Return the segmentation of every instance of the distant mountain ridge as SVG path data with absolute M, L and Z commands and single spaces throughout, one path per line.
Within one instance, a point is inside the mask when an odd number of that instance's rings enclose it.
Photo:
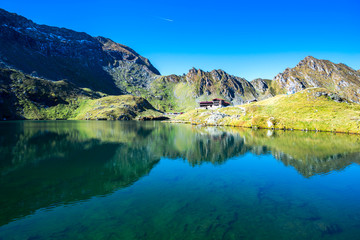
M 159 71 L 151 64 L 149 60 L 141 56 L 129 47 L 114 42 L 109 39 L 101 37 L 93 37 L 88 34 L 67 29 L 37 24 L 19 15 L 0 9 L 0 58 L 0 66 L 14 68 L 22 71 L 27 74 L 30 74 L 53 80 L 59 80 L 66 79 L 79 87 L 86 87 L 109 94 L 119 94 L 126 93 L 123 82 L 135 83 L 140 82 L 145 83 L 153 80 L 154 76 L 159 75 Z
M 213 70 L 209 72 L 193 68 L 186 74 L 161 76 L 159 71 L 146 59 L 129 47 L 115 42 L 105 37 L 93 37 L 88 34 L 67 29 L 37 24 L 19 15 L 0 9 L 0 109 L 4 114 L 0 114 L 1 118 L 13 119 L 18 118 L 32 118 L 39 115 L 38 111 L 44 112 L 41 116 L 56 118 L 60 108 L 62 112 L 61 118 L 75 115 L 73 113 L 81 104 L 82 98 L 95 99 L 110 95 L 131 95 L 145 98 L 152 106 L 162 111 L 185 111 L 198 107 L 198 103 L 216 98 L 223 98 L 235 105 L 271 98 L 279 94 L 292 94 L 307 88 L 318 87 L 330 90 L 348 101 L 360 103 L 360 70 L 355 70 L 343 64 L 336 64 L 326 60 L 320 60 L 310 56 L 302 60 L 293 68 L 289 68 L 275 76 L 273 80 L 257 78 L 251 81 L 229 74 L 222 70 Z M 58 106 L 59 109 L 53 110 L 49 108 Z
M 187 109 L 193 108 L 197 106 L 196 102 L 210 99 L 214 97 L 221 97 L 231 102 L 235 105 L 245 103 L 249 101 L 266 99 L 279 94 L 292 94 L 307 88 L 324 88 L 333 92 L 345 99 L 351 102 L 360 103 L 360 71 L 353 69 L 342 63 L 338 64 L 333 63 L 327 60 L 321 60 L 309 56 L 302 60 L 293 68 L 287 68 L 284 72 L 280 73 L 272 80 L 259 78 L 248 82 L 246 79 L 230 75 L 222 70 L 215 70 L 208 72 L 193 68 L 185 75 L 179 76 L 175 75 L 171 75 L 160 78 L 153 82 L 157 87 L 150 88 L 145 97 L 152 101 L 156 95 L 162 99 L 173 99 L 169 105 L 174 108 Z M 158 86 L 167 91 L 158 92 Z M 186 99 L 181 99 L 181 95 L 186 95 Z
M 149 88 L 144 91 L 144 89 L 136 88 L 133 93 L 136 93 L 145 98 L 157 108 L 166 111 L 170 110 L 181 111 L 186 111 L 198 107 L 198 102 L 210 100 L 214 98 L 223 98 L 235 105 L 239 104 L 243 104 L 249 101 L 268 98 L 273 96 L 270 91 L 269 82 L 271 80 L 257 79 L 250 82 L 243 78 L 231 75 L 220 69 L 207 72 L 200 69 L 193 68 L 185 75 L 179 75 L 159 76 L 151 83 Z

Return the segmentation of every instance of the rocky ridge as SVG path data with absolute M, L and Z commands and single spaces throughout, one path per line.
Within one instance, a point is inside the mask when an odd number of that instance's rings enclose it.
M 210 100 L 213 98 L 223 98 L 235 105 L 242 104 L 255 100 L 259 100 L 271 97 L 274 95 L 270 92 L 270 80 L 257 79 L 250 82 L 243 78 L 231 75 L 220 69 L 207 72 L 200 69 L 193 68 L 185 75 L 172 75 L 159 77 L 151 83 L 150 88 L 143 94 L 141 96 L 146 98 L 153 104 L 164 110 L 173 109 L 181 111 L 191 109 L 198 106 L 198 102 Z M 161 103 L 158 101 L 164 101 Z
M 327 60 L 320 60 L 310 56 L 308 56 L 293 68 L 287 68 L 283 73 L 279 73 L 273 80 L 273 86 L 277 94 L 282 93 L 293 93 L 298 92 L 304 89 L 314 87 L 325 88 L 338 94 L 342 97 L 354 102 L 359 103 L 360 101 L 360 73 L 342 63 L 338 64 L 333 63 Z
M 210 72 L 205 72 L 199 69 L 192 68 L 185 77 L 186 81 L 190 83 L 195 85 L 195 93 L 197 98 L 203 95 L 212 95 L 216 94 L 220 95 L 229 100 L 235 104 L 240 104 L 245 102 L 246 100 L 256 98 L 257 94 L 254 88 L 248 81 L 243 78 L 238 77 L 227 74 L 224 70 L 213 70 Z

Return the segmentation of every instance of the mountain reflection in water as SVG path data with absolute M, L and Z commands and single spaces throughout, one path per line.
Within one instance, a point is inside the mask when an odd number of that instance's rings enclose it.
M 2 196 L 0 200 L 0 226 L 8 223 L 13 220 L 33 213 L 38 209 L 64 205 L 112 193 L 117 190 L 129 186 L 148 174 L 162 158 L 183 159 L 193 166 L 209 163 L 216 165 L 223 164 L 230 158 L 249 153 L 258 155 L 271 154 L 285 165 L 294 167 L 304 178 L 310 178 L 315 175 L 339 171 L 354 163 L 360 163 L 360 145 L 359 136 L 340 134 L 305 132 L 290 132 L 263 130 L 254 131 L 250 129 L 219 127 L 203 127 L 152 122 L 103 122 L 81 121 L 21 121 L 0 124 L 0 150 L 0 191 Z

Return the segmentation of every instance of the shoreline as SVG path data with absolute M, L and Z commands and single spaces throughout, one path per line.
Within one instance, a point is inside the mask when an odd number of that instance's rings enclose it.
M 319 88 L 306 89 L 297 93 L 289 95 L 280 95 L 257 102 L 241 105 L 220 108 L 216 110 L 196 109 L 175 118 L 174 121 L 199 125 L 229 126 L 262 129 L 289 130 L 324 132 L 331 132 L 353 134 L 360 134 L 360 104 L 345 102 L 339 102 L 327 97 L 323 94 L 329 91 Z
M 13 119 L 11 120 L 0 120 L 0 123 L 8 122 L 29 121 L 55 121 L 53 122 L 60 121 L 113 121 L 126 122 L 131 121 L 144 122 L 144 121 L 148 122 L 152 121 L 157 122 L 169 123 L 176 124 L 176 123 L 183 124 L 194 125 L 204 127 L 227 127 L 242 128 L 258 130 L 259 129 L 265 130 L 286 131 L 291 131 L 314 132 L 319 132 L 336 133 L 352 135 L 360 135 L 360 132 L 348 131 L 342 131 L 318 129 L 310 129 L 288 128 L 284 127 L 284 128 L 269 127 L 255 126 L 250 126 L 231 124 L 215 124 L 185 120 L 180 120 L 170 119 L 166 120 L 160 119 L 144 119 L 122 120 L 98 119 Z
M 348 131 L 349 132 L 341 131 L 337 131 L 325 130 L 319 129 L 321 130 L 307 129 L 287 128 L 270 128 L 254 126 L 244 126 L 234 125 L 228 124 L 230 125 L 224 124 L 214 124 L 200 123 L 192 121 L 174 120 L 171 120 L 167 121 L 163 121 L 161 122 L 174 123 L 187 124 L 199 126 L 204 127 L 214 126 L 215 127 L 227 127 L 244 128 L 257 130 L 260 129 L 264 130 L 285 131 L 293 131 L 312 132 L 321 132 L 332 133 L 337 134 L 337 133 L 341 134 L 356 135 L 360 135 L 360 132 L 356 132 Z

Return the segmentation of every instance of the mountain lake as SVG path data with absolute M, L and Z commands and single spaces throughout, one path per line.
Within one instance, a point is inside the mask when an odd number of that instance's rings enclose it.
M 16 121 L 0 123 L 0 240 L 81 239 L 102 239 L 106 240 L 125 239 L 338 239 L 360 239 L 360 135 L 354 135 L 313 132 L 258 130 L 224 127 L 203 127 L 190 125 L 155 122 L 87 121 Z

